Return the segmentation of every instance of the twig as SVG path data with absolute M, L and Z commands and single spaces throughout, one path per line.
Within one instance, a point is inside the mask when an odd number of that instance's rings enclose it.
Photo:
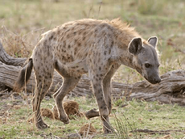
M 99 15 L 101 8 L 103 1 L 103 0 L 100 2 L 100 4 L 98 12 L 98 17 L 99 19 Z
M 185 54 L 185 51 L 182 50 L 173 45 L 171 45 L 175 50 L 176 52 L 180 52 L 184 54 Z
M 156 130 L 142 129 L 136 129 L 138 130 L 133 130 L 130 132 L 142 132 L 152 134 L 157 134 L 155 133 L 160 134 L 170 134 L 170 132 L 184 132 L 185 130 Z

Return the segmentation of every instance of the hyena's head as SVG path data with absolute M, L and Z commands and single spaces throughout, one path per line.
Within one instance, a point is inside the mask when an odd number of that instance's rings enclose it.
M 142 42 L 142 39 L 140 38 L 135 38 L 130 42 L 129 47 L 129 52 L 133 54 L 133 63 L 136 70 L 147 80 L 151 83 L 154 84 L 158 83 L 162 80 L 161 79 L 159 75 L 159 70 L 158 72 L 159 64 L 158 55 L 156 51 L 156 46 L 158 41 L 157 37 L 152 37 L 148 39 L 148 42 Z

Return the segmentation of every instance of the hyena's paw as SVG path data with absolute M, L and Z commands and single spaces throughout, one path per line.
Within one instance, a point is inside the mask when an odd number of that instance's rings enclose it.
M 110 134 L 115 132 L 115 130 L 111 127 L 103 127 L 103 130 L 104 134 Z
M 108 134 L 115 133 L 115 132 L 114 128 L 109 124 L 111 123 L 107 123 L 103 122 L 104 126 L 103 124 L 103 130 L 104 134 Z
M 60 117 L 60 120 L 65 124 L 69 124 L 69 118 L 67 117 Z
M 114 128 L 110 125 L 109 118 L 108 116 L 103 116 L 101 117 L 103 124 L 103 128 L 104 134 L 114 133 L 115 132 Z
M 36 127 L 39 129 L 45 129 L 50 127 L 41 120 L 40 121 L 36 123 Z

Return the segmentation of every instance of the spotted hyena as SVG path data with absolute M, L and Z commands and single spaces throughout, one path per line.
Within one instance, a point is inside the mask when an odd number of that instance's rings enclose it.
M 137 70 L 142 76 L 152 84 L 159 83 L 161 80 L 158 71 L 159 63 L 157 53 L 155 49 L 158 41 L 156 37 L 151 37 L 146 41 L 132 28 L 126 24 L 121 22 L 120 19 L 108 20 L 82 19 L 84 20 L 73 21 L 66 23 L 43 34 L 42 38 L 35 47 L 32 55 L 27 63 L 21 71 L 15 87 L 19 89 L 23 87 L 28 80 L 31 74 L 32 68 L 34 69 L 36 80 L 36 87 L 33 100 L 33 110 L 35 113 L 35 118 L 36 126 L 41 129 L 49 127 L 43 122 L 40 113 L 40 104 L 51 84 L 54 70 L 56 70 L 63 78 L 63 84 L 54 95 L 55 100 L 60 119 L 63 123 L 68 124 L 69 120 L 64 110 L 62 103 L 64 97 L 76 86 L 82 75 L 88 73 L 96 99 L 98 104 L 100 116 L 103 123 L 103 129 L 105 134 L 113 131 L 109 122 L 109 115 L 111 111 L 112 104 L 111 103 L 111 78 L 120 66 L 122 64 Z

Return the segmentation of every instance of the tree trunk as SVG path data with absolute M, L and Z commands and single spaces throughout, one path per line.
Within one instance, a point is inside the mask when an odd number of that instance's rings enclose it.
M 129 100 L 133 98 L 142 99 L 148 101 L 158 101 L 164 103 L 177 103 L 181 105 L 185 105 L 185 71 L 181 70 L 177 70 L 179 71 L 172 71 L 165 74 L 161 76 L 162 80 L 159 84 L 153 85 L 149 83 L 146 81 L 138 82 L 134 84 L 129 85 L 116 82 L 113 82 L 113 91 L 112 95 L 114 99 L 118 99 L 124 97 L 125 97 Z M 10 88 L 13 88 L 13 86 L 18 76 L 19 71 L 21 70 L 21 66 L 23 65 L 26 60 L 26 58 L 14 58 L 8 55 L 3 48 L 2 44 L 0 42 L 0 84 L 6 86 Z M 85 74 L 75 88 L 70 94 L 71 95 L 84 96 L 90 96 L 92 95 L 92 91 L 89 79 Z M 56 71 L 54 72 L 53 83 L 49 92 L 50 95 L 57 90 L 62 83 L 62 78 Z M 35 78 L 34 73 L 33 71 L 30 79 L 25 88 L 27 92 L 33 92 L 35 83 Z

